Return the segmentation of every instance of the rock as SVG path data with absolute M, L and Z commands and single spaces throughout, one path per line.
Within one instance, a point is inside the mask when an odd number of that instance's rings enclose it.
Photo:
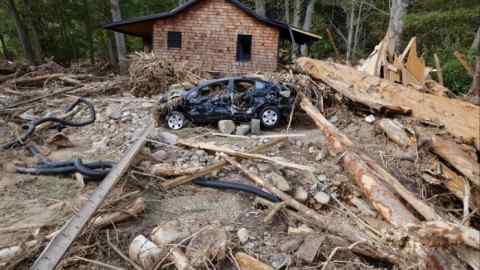
M 236 135 L 244 136 L 248 134 L 250 131 L 250 127 L 249 125 L 241 124 L 243 125 L 239 125 L 236 129 Z
M 273 270 L 275 269 L 270 266 L 269 266 L 262 262 L 244 253 L 238 253 L 234 256 L 237 261 L 240 267 L 240 269 L 245 270 Z
M 376 120 L 375 116 L 371 114 L 372 115 L 367 116 L 365 119 L 366 122 L 371 124 L 375 122 Z
M 306 234 L 309 234 L 314 232 L 314 230 L 308 226 L 304 224 L 303 224 L 297 228 L 293 227 L 289 227 L 288 230 L 288 235 Z
M 272 170 L 272 169 L 271 165 L 263 163 L 259 163 L 258 165 L 257 163 L 257 167 L 259 171 L 264 173 Z
M 106 110 L 106 113 L 110 119 L 116 120 L 120 120 L 122 117 L 122 106 L 119 104 L 112 104 L 108 106 Z
M 319 151 L 315 158 L 316 161 L 321 161 L 327 157 L 327 153 L 326 151 L 322 149 L 322 150 Z
M 291 187 L 287 180 L 281 175 L 277 173 L 273 172 L 269 174 L 268 173 L 267 177 L 271 182 L 272 184 L 282 191 L 287 192 L 291 190 Z
M 166 160 L 168 157 L 168 152 L 167 152 L 163 150 L 159 150 L 155 152 L 152 155 L 152 157 L 156 160 L 154 161 L 160 162 Z
M 248 229 L 242 228 L 237 232 L 237 235 L 241 244 L 245 244 L 249 239 L 250 238 Z
M 218 122 L 218 127 L 221 133 L 226 134 L 232 134 L 235 130 L 236 127 L 234 121 L 230 120 L 222 120 Z
M 296 253 L 296 256 L 309 264 L 313 263 L 323 242 L 324 242 L 325 238 L 319 235 L 313 234 L 311 234 L 306 237 L 303 243 L 300 247 Z
M 302 187 L 300 186 L 295 189 L 294 198 L 299 201 L 301 202 L 305 202 L 308 198 L 308 194 L 306 190 Z
M 296 251 L 304 241 L 304 237 L 302 236 L 300 237 L 296 237 L 289 240 L 281 244 L 279 248 L 280 248 L 280 251 L 287 253 L 292 253 Z
M 271 264 L 274 269 L 280 269 L 285 266 L 288 265 L 290 265 L 291 261 L 291 257 L 289 255 L 283 254 L 275 254 L 271 256 L 270 259 Z
M 319 203 L 323 205 L 325 205 L 329 203 L 331 198 L 330 195 L 324 192 L 317 192 L 314 197 L 315 200 Z
M 337 115 L 335 115 L 331 117 L 328 119 L 329 122 L 333 124 L 337 123 L 338 119 Z
M 317 178 L 318 181 L 322 183 L 328 182 L 327 181 L 327 176 L 325 175 L 318 175 Z
M 212 261 L 222 261 L 226 256 L 228 240 L 228 235 L 224 228 L 214 227 L 216 226 L 210 226 L 210 227 L 202 231 L 193 238 L 190 242 L 186 249 L 186 255 L 191 261 L 191 265 L 196 268 L 199 268 L 205 265 Z
M 178 137 L 178 136 L 172 133 L 164 131 L 164 129 L 162 128 L 158 128 L 153 132 L 154 136 L 154 138 L 162 143 L 168 144 L 170 145 L 174 145 L 177 143 Z
M 182 230 L 181 225 L 179 221 L 172 221 L 162 225 L 156 227 L 152 232 L 151 238 L 154 243 L 161 247 L 174 243 L 176 243 L 181 240 L 189 236 L 189 232 L 186 230 Z
M 316 148 L 314 146 L 310 146 L 308 149 L 308 153 L 312 154 L 316 152 Z
M 253 135 L 257 135 L 261 133 L 261 121 L 258 119 L 252 119 L 251 122 L 250 127 L 251 125 L 251 132 Z

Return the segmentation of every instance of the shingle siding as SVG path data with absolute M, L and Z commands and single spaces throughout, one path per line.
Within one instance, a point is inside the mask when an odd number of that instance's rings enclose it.
M 278 52 L 279 29 L 263 24 L 234 5 L 224 0 L 207 0 L 199 3 L 174 17 L 158 20 L 154 26 L 153 46 L 155 53 L 161 57 L 166 57 L 179 61 L 186 61 L 206 71 L 225 73 L 229 75 L 250 73 L 257 71 L 273 71 L 277 68 Z M 237 34 L 252 35 L 252 59 L 248 62 L 236 62 L 237 48 Z M 167 48 L 167 36 L 169 31 L 182 32 L 182 49 Z

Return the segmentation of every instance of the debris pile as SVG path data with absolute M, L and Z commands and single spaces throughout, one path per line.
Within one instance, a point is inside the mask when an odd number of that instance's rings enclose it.
M 132 95 L 139 97 L 145 96 L 150 97 L 165 93 L 166 93 L 170 86 L 179 83 L 188 82 L 194 85 L 196 85 L 202 80 L 209 78 L 208 74 L 200 71 L 197 67 L 193 67 L 186 62 L 172 62 L 171 60 L 157 57 L 154 53 L 137 53 L 131 61 L 129 70 L 130 78 L 129 84 Z
M 169 131 L 150 124 L 151 110 L 159 105 L 159 98 L 134 97 L 125 78 L 88 76 L 67 71 L 52 70 L 44 74 L 27 74 L 5 81 L 1 94 L 6 97 L 0 122 L 0 139 L 15 144 L 0 150 L 0 191 L 2 195 L 0 211 L 7 214 L 0 217 L 0 268 L 5 269 L 27 269 L 49 255 L 63 269 L 81 269 L 95 266 L 113 269 L 266 269 L 432 269 L 433 265 L 445 269 L 480 269 L 480 220 L 479 107 L 459 100 L 422 92 L 417 88 L 366 74 L 348 66 L 302 57 L 290 71 L 260 75 L 264 79 L 287 86 L 297 98 L 296 113 L 290 116 L 288 129 L 260 130 L 258 121 L 250 124 L 221 121 L 216 125 Z M 189 81 L 199 82 L 204 76 L 191 71 L 190 75 L 169 67 L 160 71 L 163 87 L 146 86 L 147 81 L 130 82 L 147 96 L 161 94 L 173 84 Z M 87 110 L 67 109 L 79 95 L 95 107 L 95 120 L 87 125 L 76 127 L 37 123 L 46 117 L 80 123 L 91 118 Z M 97 160 L 114 161 L 101 178 L 94 179 L 79 169 Z M 158 61 L 141 54 L 148 67 L 135 63 L 133 68 L 154 70 Z M 99 94 L 98 85 L 116 85 L 118 91 Z M 45 174 L 44 169 L 64 170 L 67 166 L 71 173 Z M 33 136 L 24 136 L 22 126 L 35 126 Z M 18 83 L 40 76 L 51 77 L 40 82 Z M 65 76 L 81 81 L 77 86 L 60 79 Z M 28 99 L 14 92 L 28 92 Z

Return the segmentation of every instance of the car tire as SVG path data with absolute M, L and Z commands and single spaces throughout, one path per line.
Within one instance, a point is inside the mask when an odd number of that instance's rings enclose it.
M 187 120 L 184 114 L 178 111 L 171 111 L 166 117 L 166 123 L 167 127 L 173 130 L 178 130 L 184 128 L 187 124 Z
M 265 128 L 274 128 L 278 126 L 281 120 L 281 116 L 280 112 L 277 108 L 269 106 L 264 108 L 260 111 L 259 118 L 261 121 L 262 126 Z

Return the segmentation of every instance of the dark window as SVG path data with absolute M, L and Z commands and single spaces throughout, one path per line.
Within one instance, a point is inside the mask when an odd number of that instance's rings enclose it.
M 168 32 L 168 48 L 181 48 L 182 46 L 182 33 L 180 32 Z
M 245 61 L 249 61 L 251 60 L 252 40 L 252 36 L 250 35 L 238 35 L 237 40 L 237 61 L 243 62 Z

